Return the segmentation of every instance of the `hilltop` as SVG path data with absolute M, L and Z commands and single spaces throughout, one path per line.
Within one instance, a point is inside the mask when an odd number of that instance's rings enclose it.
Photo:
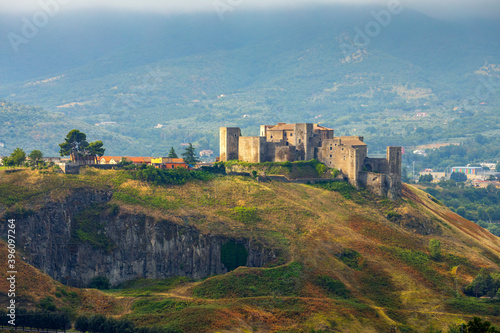
M 19 244 L 25 244 L 22 255 L 29 262 L 59 280 L 72 284 L 83 283 L 94 274 L 106 276 L 112 283 L 122 287 L 98 295 L 117 302 L 109 312 L 125 316 L 142 325 L 156 324 L 188 332 L 226 332 L 238 330 L 261 332 L 383 332 L 393 323 L 403 332 L 422 332 L 432 325 L 437 328 L 464 321 L 476 314 L 498 324 L 499 300 L 482 301 L 464 296 L 461 290 L 484 268 L 493 273 L 500 272 L 500 238 L 445 208 L 439 201 L 415 187 L 404 185 L 402 199 L 394 203 L 340 182 L 314 185 L 273 182 L 260 183 L 251 177 L 208 175 L 182 178 L 178 185 L 158 185 L 138 180 L 137 175 L 124 171 L 88 169 L 78 176 L 27 170 L 15 173 L 0 172 L 0 216 L 17 218 L 20 232 Z M 40 294 L 36 285 L 22 281 L 27 304 L 35 305 L 43 295 L 53 296 L 59 283 L 40 273 L 36 273 L 44 283 L 53 286 Z M 428 246 L 431 238 L 441 243 L 441 258 L 433 257 Z M 116 258 L 123 269 L 113 268 L 106 258 Z M 37 245 L 25 243 L 32 233 L 37 233 Z M 167 277 L 164 272 L 175 272 L 184 278 Z M 155 259 L 158 253 L 167 253 L 160 262 Z M 70 270 L 81 272 L 76 280 Z M 238 267 L 243 263 L 250 263 L 252 267 Z M 34 270 L 33 266 L 24 265 L 26 270 Z M 141 276 L 147 278 L 125 282 Z

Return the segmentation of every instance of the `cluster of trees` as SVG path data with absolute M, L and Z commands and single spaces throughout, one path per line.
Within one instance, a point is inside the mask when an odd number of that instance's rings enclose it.
M 127 319 L 122 319 L 108 318 L 102 315 L 98 314 L 89 316 L 78 316 L 74 322 L 74 328 L 80 332 L 99 333 L 177 333 L 178 331 L 170 329 L 141 327 L 136 327 L 134 323 Z M 40 330 L 52 330 L 64 332 L 72 327 L 71 315 L 67 312 L 33 311 L 28 310 L 21 308 L 17 308 L 16 313 L 15 327 L 23 329 L 28 328 Z M 0 310 L 0 327 L 13 327 L 8 322 L 10 319 L 5 310 Z
M 478 274 L 470 284 L 464 288 L 464 293 L 469 296 L 478 297 L 486 296 L 491 297 L 500 296 L 500 274 L 491 274 L 483 268 L 482 268 Z
M 92 164 L 97 163 L 97 157 L 103 156 L 105 151 L 102 141 L 97 141 L 89 143 L 86 139 L 86 134 L 76 129 L 69 131 L 63 143 L 59 144 L 60 148 L 60 156 L 71 156 L 71 161 L 78 163 L 83 162 Z
M 194 170 L 189 171 L 183 168 L 167 169 L 158 169 L 152 166 L 141 165 L 137 170 L 130 170 L 129 172 L 133 179 L 150 182 L 157 185 L 182 185 L 191 180 L 210 180 L 213 176 L 209 172 Z
M 495 328 L 489 321 L 484 321 L 478 317 L 474 317 L 466 324 L 456 324 L 449 326 L 447 331 L 435 330 L 432 327 L 425 332 L 432 333 L 500 333 L 500 331 Z
M 27 328 L 45 329 L 66 331 L 66 330 L 71 328 L 71 318 L 69 313 L 62 311 L 62 312 L 34 311 L 29 311 L 19 307 L 16 311 L 16 322 L 15 320 L 16 327 Z M 5 311 L 1 309 L 0 314 L 0 326 L 11 326 L 7 323 L 10 319 Z
M 127 319 L 122 319 L 108 318 L 102 315 L 98 314 L 97 315 L 87 316 L 78 316 L 75 322 L 75 329 L 81 332 L 100 333 L 176 333 L 177 331 L 169 329 L 165 329 L 156 327 L 151 328 L 145 327 L 136 327 L 134 323 Z
M 452 172 L 450 176 L 450 180 L 452 180 L 456 182 L 463 182 L 467 181 L 467 175 L 465 173 L 457 172 Z
M 43 153 L 39 150 L 34 150 L 27 156 L 24 150 L 18 147 L 10 154 L 10 156 L 4 158 L 2 162 L 4 166 L 10 167 L 21 166 L 28 166 L 37 167 L 43 164 Z
M 486 188 L 482 188 L 466 187 L 452 180 L 439 182 L 437 185 L 431 185 L 425 191 L 439 200 L 450 209 L 463 217 L 475 222 L 495 235 L 500 236 L 500 190 L 491 185 Z
M 450 175 L 450 179 L 454 181 L 455 183 L 468 181 L 467 180 L 467 178 L 466 174 L 459 172 L 454 172 Z M 432 175 L 430 174 L 426 174 L 424 175 L 420 175 L 418 182 L 420 183 L 424 182 L 425 183 L 431 183 L 434 179 Z
M 433 181 L 433 176 L 431 174 L 427 174 L 425 175 L 421 175 L 419 178 L 418 182 L 420 183 L 424 182 L 428 182 L 429 183 Z

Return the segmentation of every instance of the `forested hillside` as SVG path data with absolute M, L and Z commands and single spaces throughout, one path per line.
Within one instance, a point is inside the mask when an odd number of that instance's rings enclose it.
M 83 124 L 81 128 L 91 134 L 89 127 L 106 134 L 102 141 L 114 142 L 107 147 L 110 154 L 163 154 L 172 146 L 177 147 L 182 143 L 193 142 L 197 148 L 218 151 L 218 126 L 241 126 L 244 134 L 257 134 L 259 125 L 280 122 L 314 122 L 335 128 L 337 135 L 364 135 L 372 153 L 383 153 L 386 145 L 413 146 L 428 142 L 445 141 L 459 142 L 480 133 L 489 138 L 499 135 L 497 116 L 500 104 L 497 92 L 500 79 L 499 41 L 488 22 L 474 23 L 476 33 L 472 34 L 467 23 L 441 22 L 408 9 L 392 17 L 391 23 L 361 47 L 356 44 L 356 29 L 374 20 L 369 11 L 344 7 L 320 7 L 315 9 L 268 12 L 234 12 L 221 22 L 215 13 L 172 16 L 100 13 L 88 19 L 85 13 L 57 17 L 46 30 L 15 55 L 8 44 L 2 45 L 0 68 L 0 97 L 28 105 L 35 105 Z M 0 30 L 7 32 L 15 28 L 16 21 L 3 20 Z M 52 114 L 47 113 L 39 122 L 53 123 Z M 74 26 L 80 26 L 84 34 L 76 34 Z M 59 40 L 69 40 L 68 44 L 61 44 Z M 0 147 L 0 154 L 8 153 Z M 71 41 L 72 34 L 79 37 Z

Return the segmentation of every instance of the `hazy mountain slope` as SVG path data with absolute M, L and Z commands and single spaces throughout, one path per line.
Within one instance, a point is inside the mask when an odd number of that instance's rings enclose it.
M 16 198 L 17 206 L 42 212 L 54 199 L 63 202 L 77 188 L 111 191 L 114 197 L 108 204 L 117 205 L 114 214 L 157 221 L 151 230 L 160 230 L 164 220 L 175 221 L 181 226 L 198 229 L 203 235 L 251 240 L 251 244 L 277 249 L 280 256 L 266 268 L 239 268 L 233 272 L 176 288 L 167 283 L 135 291 L 131 289 L 109 294 L 118 296 L 128 305 L 123 311 L 136 322 L 144 324 L 158 324 L 191 332 L 254 328 L 261 332 L 325 330 L 379 332 L 393 324 L 410 332 L 422 332 L 432 324 L 436 329 L 478 315 L 498 323 L 498 301 L 483 302 L 457 294 L 483 268 L 499 273 L 500 253 L 500 239 L 473 223 L 454 214 L 423 192 L 410 186 L 405 186 L 403 199 L 396 204 L 346 187 L 334 192 L 308 185 L 271 182 L 259 183 L 249 177 L 218 177 L 210 181 L 190 183 L 182 186 L 158 187 L 132 180 L 120 172 L 91 170 L 77 177 L 28 171 L 8 175 L 2 170 L 1 190 L 18 189 L 1 201 L 0 211 L 16 214 L 9 198 L 25 191 L 27 195 Z M 439 261 L 430 259 L 428 246 L 430 238 L 441 241 L 442 257 Z M 128 236 L 141 231 L 140 223 L 126 232 Z M 115 222 L 102 219 L 104 230 L 112 228 Z M 88 207 L 89 213 L 95 211 L 95 207 Z M 20 226 L 23 221 L 22 216 L 18 216 Z M 67 216 L 72 222 L 77 217 Z M 156 240 L 157 247 L 163 246 Z
M 17 147 L 22 148 L 28 154 L 35 149 L 41 150 L 45 156 L 59 156 L 60 147 L 57 145 L 63 142 L 66 135 L 69 131 L 76 128 L 86 133 L 89 141 L 93 141 L 101 139 L 107 142 L 107 147 L 112 146 L 118 146 L 124 144 L 129 146 L 133 146 L 132 140 L 124 136 L 107 131 L 105 128 L 93 126 L 83 121 L 65 115 L 59 112 L 57 113 L 49 112 L 39 107 L 27 106 L 15 103 L 0 100 L 0 122 L 2 125 L 0 128 L 0 155 L 7 156 Z
M 321 7 L 314 9 L 264 13 L 258 12 L 234 12 L 221 22 L 216 15 L 205 14 L 170 17 L 106 13 L 95 15 L 87 22 L 88 13 L 58 18 L 17 54 L 4 47 L 4 63 L 0 65 L 0 96 L 18 102 L 43 106 L 49 111 L 60 112 L 91 125 L 105 121 L 118 123 L 107 129 L 122 143 L 108 148 L 115 154 L 133 154 L 139 151 L 149 154 L 161 155 L 172 145 L 177 147 L 184 142 L 195 142 L 198 148 L 218 150 L 217 127 L 224 125 L 238 125 L 250 133 L 257 133 L 259 124 L 279 122 L 321 122 L 343 134 L 363 133 L 376 152 L 388 144 L 412 145 L 419 140 L 444 140 L 475 133 L 485 129 L 478 124 L 490 123 L 492 134 L 498 131 L 497 122 L 488 121 L 498 110 L 498 94 L 494 93 L 500 79 L 499 43 L 486 23 L 476 24 L 478 31 L 472 31 L 469 25 L 438 21 L 409 10 L 392 17 L 390 24 L 361 46 L 355 44 L 357 31 L 375 20 L 369 9 L 345 7 Z M 406 127 L 441 128 L 435 134 L 421 137 L 405 133 Z M 417 110 L 427 112 L 428 118 L 415 118 Z M 2 30 L 14 29 L 16 25 L 6 22 Z M 121 135 L 133 142 L 131 146 L 117 138 Z M 71 19 L 78 23 L 66 28 Z M 153 129 L 160 122 L 164 129 Z M 489 105 L 479 107 L 479 101 Z

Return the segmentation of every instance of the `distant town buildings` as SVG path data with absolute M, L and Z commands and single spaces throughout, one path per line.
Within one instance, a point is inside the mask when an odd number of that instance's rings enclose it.
M 118 123 L 114 122 L 99 122 L 101 123 L 96 123 L 95 126 L 104 126 L 111 125 L 115 125 Z
M 188 169 L 191 167 L 181 158 L 174 158 L 163 157 L 159 158 L 153 158 L 151 162 L 151 164 L 157 168 L 164 169 L 170 169 L 181 168 Z
M 427 175 L 432 175 L 433 179 L 432 182 L 435 183 L 440 182 L 438 181 L 446 180 L 447 176 L 446 172 L 434 172 L 433 169 L 425 169 L 425 170 L 420 172 L 419 174 L 420 176 Z
M 213 150 L 202 150 L 204 151 L 200 151 L 199 154 L 202 157 L 210 157 L 214 155 L 214 154 Z
M 414 154 L 426 156 L 427 155 L 425 151 L 426 150 L 420 149 L 416 150 L 414 150 L 413 153 Z
M 500 182 L 498 181 L 493 181 L 479 180 L 475 180 L 472 182 L 472 186 L 474 187 L 481 188 L 486 188 L 490 185 L 492 185 L 500 189 Z
M 467 175 L 476 175 L 484 171 L 482 167 L 452 167 L 451 172 L 462 173 L 463 173 Z
M 446 172 L 434 172 L 433 169 L 427 168 L 419 173 L 421 175 L 429 175 L 429 174 L 433 176 L 433 182 L 438 182 L 442 180 L 449 180 L 452 173 L 462 173 L 466 175 L 470 185 L 477 187 L 485 187 L 492 182 L 496 187 L 496 181 L 491 181 L 491 179 L 497 178 L 500 173 L 495 170 L 497 163 L 479 163 L 482 167 L 460 166 L 448 168 Z M 487 166 L 487 169 L 482 168 Z
M 136 165 L 146 164 L 147 165 L 151 165 L 157 168 L 164 169 L 172 169 L 180 167 L 181 168 L 189 169 L 191 167 L 181 158 L 173 158 L 161 157 L 157 158 L 151 157 L 141 157 L 119 156 L 103 156 L 98 159 L 99 164 L 104 165 L 115 165 L 121 162 L 127 162 L 132 163 Z

